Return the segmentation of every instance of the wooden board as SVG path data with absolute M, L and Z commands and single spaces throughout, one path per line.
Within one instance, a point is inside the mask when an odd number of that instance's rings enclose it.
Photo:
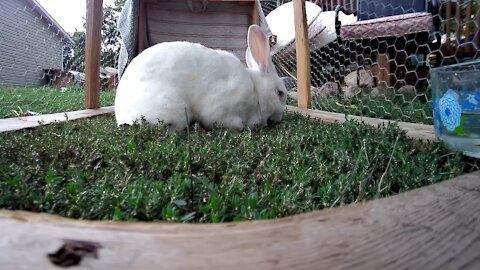
M 109 113 L 113 113 L 115 107 L 111 106 L 109 107 L 104 107 L 97 109 L 90 109 L 77 111 L 73 111 L 60 113 L 31 116 L 8 118 L 4 119 L 0 119 L 0 133 L 3 132 L 18 130 L 28 128 L 30 128 L 57 122 L 61 122 L 80 119 L 95 116 Z
M 76 269 L 423 269 L 480 269 L 480 171 L 441 183 L 383 199 L 274 220 L 208 225 L 152 223 L 136 223 L 76 221 L 47 215 L 22 212 L 0 211 L 0 264 L 3 269 L 49 269 L 53 268 L 46 255 L 56 251 L 62 246 L 64 239 L 89 241 L 101 246 L 98 251 L 98 258 L 86 257 Z
M 376 126 L 383 124 L 387 125 L 392 123 L 396 123 L 402 129 L 406 131 L 408 136 L 414 139 L 424 142 L 433 142 L 438 141 L 435 134 L 434 126 L 414 123 L 404 122 L 400 122 L 393 120 L 387 120 L 383 119 L 349 115 L 338 113 L 329 112 L 310 109 L 307 109 L 290 106 L 286 106 L 288 111 L 297 112 L 310 117 L 319 119 L 325 122 L 331 123 L 340 122 L 338 123 L 344 122 L 351 119 L 371 125 Z

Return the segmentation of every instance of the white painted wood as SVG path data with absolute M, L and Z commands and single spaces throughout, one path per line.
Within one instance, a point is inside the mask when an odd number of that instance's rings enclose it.
M 0 119 L 0 132 L 4 132 L 36 127 L 41 125 L 45 125 L 57 122 L 61 122 L 80 119 L 95 116 L 114 112 L 114 106 L 110 106 L 108 107 L 104 107 L 97 109 L 91 109 L 50 114 L 30 116 L 8 118 L 4 119 Z

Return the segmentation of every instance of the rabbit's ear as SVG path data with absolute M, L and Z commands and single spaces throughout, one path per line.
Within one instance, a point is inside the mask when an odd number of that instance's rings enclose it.
M 248 47 L 246 51 L 246 60 L 248 68 L 258 69 L 261 71 L 265 72 L 268 70 L 270 63 L 270 51 L 268 39 L 262 28 L 256 25 L 251 25 L 248 30 L 248 35 L 247 39 Z

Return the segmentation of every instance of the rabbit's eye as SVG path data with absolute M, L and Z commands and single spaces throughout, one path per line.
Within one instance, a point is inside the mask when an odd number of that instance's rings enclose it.
M 283 91 L 279 90 L 277 90 L 277 93 L 278 97 L 282 98 L 283 97 L 285 93 Z

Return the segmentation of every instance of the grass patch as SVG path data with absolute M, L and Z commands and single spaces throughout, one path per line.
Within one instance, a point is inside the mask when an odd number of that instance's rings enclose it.
M 432 103 L 428 101 L 427 94 L 421 94 L 417 96 L 411 96 L 404 94 L 395 95 L 391 94 L 390 95 L 380 96 L 358 95 L 348 99 L 338 98 L 330 98 L 326 99 L 314 98 L 312 101 L 312 108 L 318 110 L 340 113 L 344 114 L 392 120 L 433 125 L 433 110 Z M 297 106 L 297 101 L 290 97 L 286 100 L 288 105 Z
M 277 127 L 242 132 L 219 130 L 207 132 L 194 126 L 188 135 L 167 135 L 162 127 L 148 125 L 117 127 L 111 115 L 0 134 L 0 208 L 52 213 L 68 217 L 85 219 L 144 220 L 156 220 L 190 222 L 219 222 L 275 218 L 387 196 L 447 179 L 479 168 L 480 162 L 449 151 L 440 144 L 432 144 L 430 152 L 420 152 L 414 148 L 410 139 L 395 126 L 375 128 L 351 121 L 340 124 L 326 124 L 289 112 L 285 120 Z
M 15 111 L 21 115 L 26 113 L 28 111 L 44 114 L 61 112 L 85 109 L 84 101 L 85 99 L 83 89 L 72 87 L 63 92 L 62 92 L 54 88 L 38 87 L 40 88 L 4 88 L 0 89 L 0 118 L 16 117 L 17 115 Z M 101 106 L 108 106 L 113 105 L 115 95 L 115 91 L 102 91 L 100 95 L 100 100 Z
M 433 125 L 433 108 L 431 103 L 424 102 L 420 100 L 413 100 L 407 101 L 402 97 L 389 98 L 384 96 L 374 97 L 365 96 L 363 97 L 354 97 L 348 100 L 323 99 L 325 100 L 316 99 L 312 104 L 313 109 L 328 111 L 352 115 L 394 120 L 405 122 L 419 123 L 424 124 Z

